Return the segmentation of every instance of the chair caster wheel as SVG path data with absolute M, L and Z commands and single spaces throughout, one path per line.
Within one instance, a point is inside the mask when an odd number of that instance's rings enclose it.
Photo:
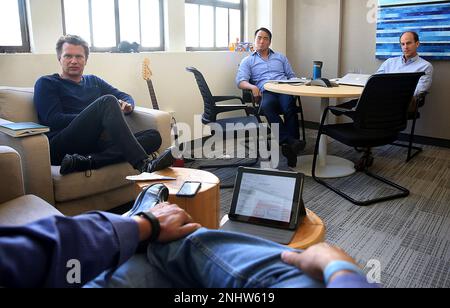
M 357 172 L 361 172 L 365 170 L 365 159 L 360 159 L 354 166 L 354 167 Z
M 364 156 L 356 163 L 354 167 L 355 167 L 356 171 L 360 172 L 364 171 L 374 165 L 374 157 L 370 156 Z

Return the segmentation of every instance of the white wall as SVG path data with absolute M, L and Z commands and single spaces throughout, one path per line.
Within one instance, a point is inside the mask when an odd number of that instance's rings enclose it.
M 287 54 L 294 69 L 298 76 L 307 77 L 312 77 L 313 61 L 323 61 L 324 65 L 322 73 L 323 77 L 332 78 L 338 76 L 339 66 L 338 60 L 340 49 L 340 14 L 341 0 L 292 0 L 288 1 L 287 12 Z M 320 122 L 320 99 L 312 98 L 302 98 L 305 111 L 305 116 L 307 121 Z
M 286 47 L 287 37 L 286 39 L 287 31 L 287 0 L 272 0 L 271 10 L 272 14 L 271 15 L 272 31 L 274 35 L 272 45 L 273 49 L 286 55 Z
M 184 9 L 185 5 L 185 0 L 165 0 L 164 5 L 165 19 L 164 17 L 165 25 L 165 43 L 166 51 L 175 52 L 183 52 L 186 50 L 185 45 L 185 13 Z
M 277 51 L 286 54 L 286 28 L 287 0 L 247 0 L 247 8 L 248 12 L 254 12 L 253 14 L 249 13 L 247 28 L 246 40 L 253 42 L 255 30 L 261 27 L 265 27 L 271 30 L 273 34 L 272 48 Z
M 55 0 L 28 0 L 27 5 L 29 18 L 30 32 L 30 38 L 32 46 L 32 53 L 53 53 L 55 48 L 56 42 L 63 32 L 62 17 L 61 1 Z

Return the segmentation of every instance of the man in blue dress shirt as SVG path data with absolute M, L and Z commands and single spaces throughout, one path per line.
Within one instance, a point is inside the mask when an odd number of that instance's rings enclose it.
M 420 40 L 419 35 L 415 32 L 408 31 L 402 34 L 400 38 L 400 42 L 403 54 L 402 56 L 389 59 L 383 63 L 377 72 L 377 74 L 390 73 L 402 73 L 425 72 L 425 75 L 421 77 L 415 92 L 415 97 L 419 96 L 419 95 L 428 93 L 432 84 L 433 72 L 433 68 L 432 64 L 420 57 L 418 53 L 418 49 L 420 46 Z M 338 106 L 347 109 L 352 109 L 356 107 L 358 100 L 353 100 Z M 414 113 L 416 101 L 416 98 L 414 98 L 410 106 L 409 111 Z M 339 116 L 340 112 L 332 112 Z
M 135 169 L 141 172 L 151 172 L 169 167 L 174 161 L 170 150 L 166 150 L 158 159 L 148 158 L 160 148 L 162 141 L 159 132 L 152 130 L 144 131 L 134 135 L 126 123 L 125 117 L 133 112 L 135 103 L 131 96 L 117 89 L 95 75 L 83 75 L 89 56 L 89 45 L 79 36 L 68 35 L 62 37 L 58 40 L 56 48 L 58 59 L 62 69 L 61 73 L 42 77 L 35 83 L 34 102 L 40 123 L 50 127 L 51 131 L 47 135 L 49 139 L 51 161 L 52 165 L 61 166 L 60 171 L 62 175 L 101 168 L 113 164 L 125 161 L 129 162 Z
M 123 287 L 152 288 L 156 287 L 195 288 L 257 288 L 348 287 L 361 288 L 378 286 L 369 283 L 353 259 L 340 249 L 322 243 L 303 252 L 294 251 L 275 243 L 244 235 L 202 229 L 186 212 L 175 205 L 162 204 L 135 216 L 125 217 L 105 213 L 95 212 L 73 218 L 57 216 L 47 218 L 25 226 L 11 227 L 0 226 L 0 287 L 21 288 L 60 287 L 69 288 L 90 287 Z M 139 244 L 147 243 L 153 239 L 147 246 L 147 254 L 135 254 Z M 149 220 L 144 216 L 153 216 Z
M 297 156 L 300 151 L 304 149 L 304 144 L 300 141 L 299 122 L 295 97 L 288 95 L 272 93 L 264 90 L 264 86 L 268 81 L 275 80 L 288 80 L 296 77 L 288 60 L 285 56 L 270 49 L 272 38 L 272 34 L 267 28 L 259 28 L 255 34 L 255 47 L 256 51 L 251 55 L 243 60 L 241 64 L 236 78 L 236 82 L 239 88 L 245 90 L 251 90 L 255 99 L 262 100 L 261 105 L 261 109 L 270 124 L 278 124 L 280 129 L 279 141 L 282 146 L 283 155 L 287 157 L 289 166 L 294 168 L 297 164 Z M 281 113 L 284 117 L 284 122 L 280 115 Z
M 404 32 L 400 39 L 401 47 L 403 52 L 403 56 L 393 58 L 389 59 L 383 63 L 377 72 L 377 74 L 388 73 L 401 73 L 424 72 L 426 73 L 419 81 L 415 94 L 416 96 L 422 93 L 429 92 L 432 84 L 433 70 L 433 66 L 427 61 L 420 57 L 417 50 L 420 46 L 420 40 L 419 35 L 415 32 Z

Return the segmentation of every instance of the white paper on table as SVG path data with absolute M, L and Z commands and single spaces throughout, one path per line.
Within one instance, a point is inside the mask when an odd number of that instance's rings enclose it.
M 132 181 L 138 182 L 141 181 L 169 181 L 176 180 L 176 178 L 169 177 L 163 176 L 153 173 L 142 173 L 142 174 L 134 176 L 130 176 L 126 177 L 127 180 Z

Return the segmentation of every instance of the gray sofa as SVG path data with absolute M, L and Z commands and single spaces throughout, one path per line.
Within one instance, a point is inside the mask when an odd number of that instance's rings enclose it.
M 72 216 L 92 210 L 109 210 L 134 200 L 136 192 L 133 184 L 124 178 L 129 175 L 136 174 L 135 170 L 127 163 L 118 164 L 93 171 L 91 177 L 86 177 L 84 173 L 71 174 L 63 177 L 59 174 L 60 166 L 50 166 L 49 139 L 44 135 L 40 135 L 21 138 L 14 138 L 0 132 L 0 145 L 12 147 L 19 154 L 23 170 L 24 191 L 25 195 L 34 195 L 44 200 L 65 215 Z M 33 103 L 33 89 L 23 88 L 0 87 L 0 123 L 17 122 L 39 122 Z M 135 132 L 153 128 L 158 130 L 161 134 L 163 141 L 161 149 L 167 149 L 171 143 L 171 114 L 159 111 L 141 108 L 136 108 L 135 112 L 126 118 L 130 127 Z M 3 183 L 6 178 L 1 174 L 5 171 L 0 168 L 0 175 Z
M 11 226 L 22 225 L 43 218 L 54 215 L 61 215 L 61 213 L 48 203 L 36 196 L 32 195 L 25 195 L 25 191 L 22 173 L 22 167 L 19 153 L 10 147 L 0 146 L 0 166 L 2 182 L 0 186 L 0 225 L 5 226 Z

